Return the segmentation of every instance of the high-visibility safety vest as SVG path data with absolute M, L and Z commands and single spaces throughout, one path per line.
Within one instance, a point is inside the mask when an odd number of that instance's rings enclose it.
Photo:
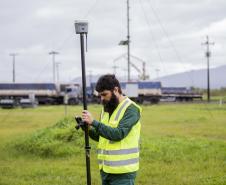
M 140 129 L 141 125 L 139 120 L 132 128 L 126 137 L 119 141 L 112 141 L 100 136 L 99 140 L 98 149 L 98 157 L 99 169 L 107 173 L 118 174 L 123 173 L 134 172 L 139 169 L 139 149 Z M 141 108 L 135 103 L 128 98 L 125 98 L 117 107 L 114 111 L 109 120 L 109 114 L 102 111 L 100 122 L 104 124 L 116 128 L 123 117 L 126 110 L 132 103 L 139 109 L 141 114 Z

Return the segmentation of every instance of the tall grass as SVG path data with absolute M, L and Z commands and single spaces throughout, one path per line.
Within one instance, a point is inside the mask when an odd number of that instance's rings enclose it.
M 56 123 L 55 125 L 37 131 L 31 134 L 32 135 L 27 135 L 13 142 L 7 146 L 11 145 L 11 149 L 14 149 L 17 154 L 27 155 L 28 154 L 35 155 L 43 157 L 65 157 L 77 154 L 81 152 L 80 149 L 82 146 L 82 132 L 75 133 L 76 131 L 74 125 L 75 125 L 74 120 L 75 119 L 69 118 L 64 118 Z

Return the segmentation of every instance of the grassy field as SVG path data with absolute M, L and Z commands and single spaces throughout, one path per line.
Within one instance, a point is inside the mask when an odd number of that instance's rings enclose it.
M 226 185 L 226 105 L 190 104 L 171 104 L 165 105 L 143 106 L 140 170 L 137 177 L 136 185 Z M 82 130 L 76 131 L 73 127 L 73 116 L 81 114 L 82 106 L 74 106 L 68 107 L 68 115 L 65 120 L 64 106 L 46 106 L 33 109 L 20 109 L 6 110 L 0 109 L 0 185 L 86 185 L 84 146 Z M 96 148 L 96 143 L 91 140 L 91 161 L 92 185 L 96 185 L 100 184 L 100 180 L 95 152 Z M 88 109 L 94 113 L 95 117 L 99 117 L 100 106 L 96 105 L 92 105 Z

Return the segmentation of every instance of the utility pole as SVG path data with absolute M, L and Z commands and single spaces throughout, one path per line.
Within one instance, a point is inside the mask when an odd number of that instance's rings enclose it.
M 130 41 L 131 43 L 130 38 L 130 15 L 129 11 L 130 7 L 129 4 L 129 0 L 127 0 L 127 40 L 121 40 L 119 43 L 119 45 L 127 45 L 127 62 L 128 60 L 127 66 L 128 74 L 127 78 L 128 82 L 131 81 L 130 74 Z
M 209 59 L 211 55 L 211 54 L 210 50 L 209 45 L 214 45 L 214 42 L 209 42 L 209 38 L 207 35 L 206 38 L 207 39 L 205 43 L 202 43 L 202 45 L 206 45 L 207 49 L 206 47 L 206 51 L 205 55 L 207 59 L 207 99 L 209 103 L 210 101 L 210 79 L 209 64 Z
M 56 79 L 58 85 L 60 81 L 60 78 L 59 67 L 61 63 L 60 62 L 56 62 L 56 71 L 57 75 L 56 76 L 57 78 Z
M 59 54 L 59 52 L 53 51 L 52 51 L 48 53 L 50 54 L 48 55 L 52 55 L 53 69 L 53 83 L 57 82 L 56 81 L 56 78 L 55 75 L 56 77 L 55 72 L 55 55 L 58 54 Z
M 127 44 L 128 48 L 128 54 L 127 52 L 128 56 L 128 82 L 131 80 L 130 75 L 130 16 L 129 11 L 130 7 L 129 4 L 129 0 L 127 0 L 127 36 L 128 46 Z
M 13 67 L 13 72 L 12 70 L 13 76 L 13 82 L 14 84 L 16 79 L 15 70 L 15 57 L 19 54 L 15 53 L 11 53 L 8 55 L 13 57 L 13 63 L 12 61 Z

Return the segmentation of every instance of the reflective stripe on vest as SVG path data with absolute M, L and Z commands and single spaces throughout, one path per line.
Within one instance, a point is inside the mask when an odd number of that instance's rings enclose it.
M 114 120 L 117 121 L 123 109 L 129 102 L 129 100 L 127 99 L 120 108 L 117 113 Z
M 103 109 L 102 109 L 100 117 L 100 121 L 101 120 L 103 119 L 104 111 Z
M 103 163 L 104 165 L 109 166 L 121 166 L 135 164 L 139 162 L 139 158 L 134 158 L 132 159 L 123 160 L 115 161 L 109 161 L 103 160 L 105 161 L 101 160 L 98 160 L 98 163 L 101 164 Z
M 130 154 L 137 153 L 139 152 L 139 148 L 131 148 L 129 149 L 112 150 L 100 150 L 99 148 L 98 152 L 97 150 L 98 154 L 113 155 L 117 155 Z
M 120 108 L 117 113 L 114 120 L 117 121 L 118 121 L 120 115 L 123 109 L 130 101 L 128 98 L 126 101 L 125 99 L 125 101 Z M 109 143 L 112 144 L 116 141 L 109 140 Z

